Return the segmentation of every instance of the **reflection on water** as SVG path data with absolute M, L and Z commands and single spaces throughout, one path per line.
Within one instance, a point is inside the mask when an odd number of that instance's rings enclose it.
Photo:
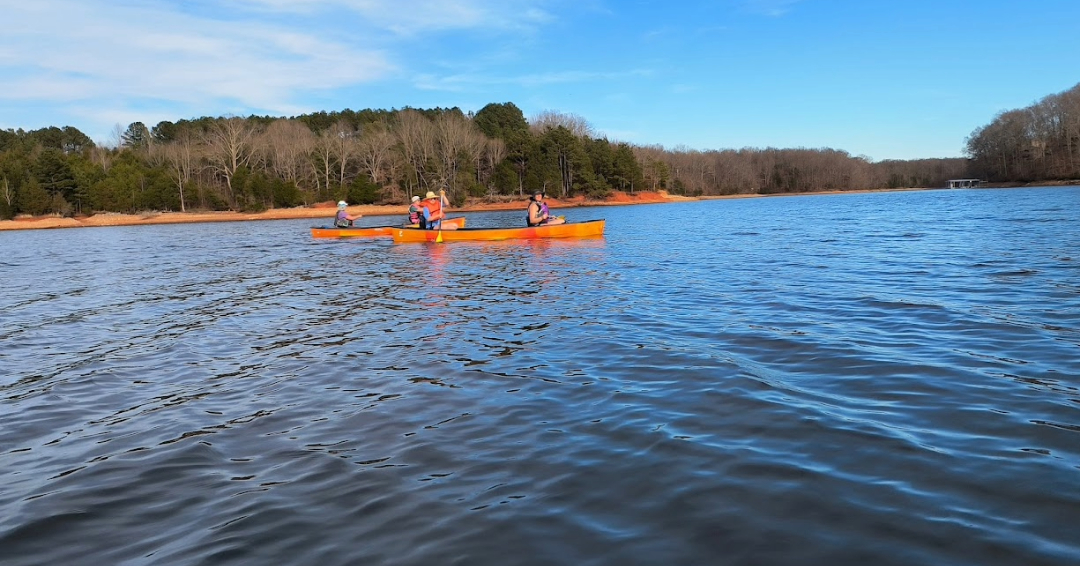
M 1080 557 L 1072 526 L 1079 518 L 1080 435 L 1080 289 L 1078 188 L 922 192 L 732 200 L 563 211 L 571 221 L 607 217 L 605 239 L 398 245 L 385 240 L 314 241 L 302 221 L 0 233 L 4 286 L 0 301 L 0 540 L 5 564 L 178 564 L 273 563 L 368 564 L 1074 564 Z M 517 212 L 469 215 L 469 226 L 518 225 Z M 690 218 L 717 218 L 703 231 Z

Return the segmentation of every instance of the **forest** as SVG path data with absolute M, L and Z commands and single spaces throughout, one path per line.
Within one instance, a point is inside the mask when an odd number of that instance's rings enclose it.
M 1048 96 L 1026 108 L 1001 112 L 986 126 L 976 129 L 966 141 L 966 152 L 971 161 L 969 169 L 973 178 L 987 179 L 996 182 L 1026 183 L 1048 181 L 1074 181 L 1080 179 L 1080 83 L 1066 91 Z
M 948 178 L 976 177 L 991 182 L 1080 178 L 1080 85 L 1070 91 L 1049 97 L 1030 108 L 1002 113 L 967 139 L 968 158 L 874 161 L 839 150 L 756 148 L 705 150 L 633 145 L 598 135 L 583 117 L 548 111 L 528 119 L 514 103 L 491 103 L 474 113 L 452 108 L 320 112 L 292 117 L 230 116 L 161 122 L 150 128 L 139 121 L 116 129 L 112 145 L 98 145 L 75 127 L 50 127 L 32 131 L 0 130 L 0 219 L 22 215 L 88 215 L 100 212 L 223 210 L 256 211 L 344 199 L 353 204 L 404 204 L 411 195 L 444 188 L 456 206 L 471 198 L 518 198 L 540 189 L 557 198 L 580 196 L 601 198 L 613 191 L 663 190 L 685 196 L 790 193 L 912 187 L 944 187 Z

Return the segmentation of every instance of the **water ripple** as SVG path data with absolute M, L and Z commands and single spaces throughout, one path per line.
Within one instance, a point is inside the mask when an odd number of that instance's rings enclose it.
M 7 564 L 443 563 L 498 564 L 1074 564 L 1080 555 L 1071 526 L 1077 521 L 1080 423 L 1080 268 L 1074 260 L 1080 228 L 1070 215 L 1080 195 L 1074 188 L 1001 191 L 937 191 L 720 201 L 565 211 L 571 219 L 608 217 L 604 240 L 397 246 L 385 241 L 313 241 L 303 221 L 0 233 L 10 283 L 0 301 L 0 474 L 0 544 Z M 477 213 L 470 225 L 493 226 L 520 221 L 516 213 Z M 723 229 L 688 235 L 684 220 L 705 214 Z M 42 265 L 70 257 L 64 277 L 41 277 Z

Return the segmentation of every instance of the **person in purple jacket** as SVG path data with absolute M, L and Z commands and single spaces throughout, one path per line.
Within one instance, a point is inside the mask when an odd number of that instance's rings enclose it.
M 351 227 L 354 221 L 362 217 L 362 214 L 350 215 L 347 211 L 347 205 L 346 201 L 338 201 L 338 208 L 334 223 L 335 227 L 342 228 Z

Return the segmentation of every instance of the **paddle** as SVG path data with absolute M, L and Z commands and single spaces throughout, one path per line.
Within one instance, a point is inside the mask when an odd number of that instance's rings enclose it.
M 440 211 L 443 218 L 438 219 L 438 232 L 436 240 L 435 239 L 436 243 L 443 243 L 442 232 L 442 225 L 445 218 L 445 206 L 449 203 L 446 199 L 444 190 L 439 190 L 439 197 Z

